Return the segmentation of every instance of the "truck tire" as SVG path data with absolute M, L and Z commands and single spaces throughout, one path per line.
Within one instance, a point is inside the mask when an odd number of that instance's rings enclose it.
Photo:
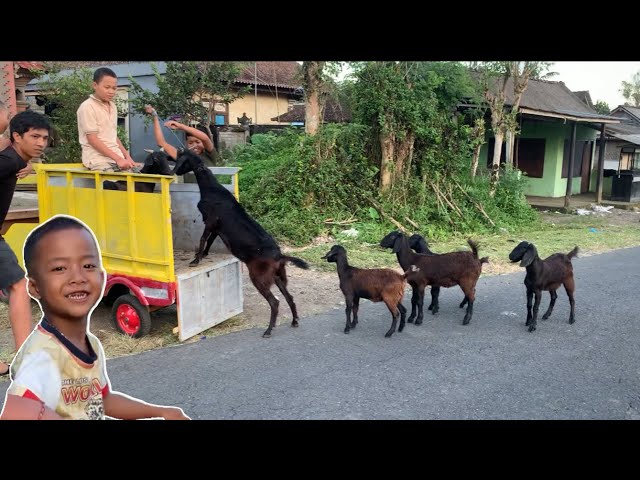
M 139 300 L 133 295 L 129 294 L 125 294 L 117 298 L 113 304 L 111 318 L 116 329 L 123 334 L 136 338 L 140 338 L 149 334 L 151 327 L 151 320 L 150 313 L 147 307 L 141 304 Z

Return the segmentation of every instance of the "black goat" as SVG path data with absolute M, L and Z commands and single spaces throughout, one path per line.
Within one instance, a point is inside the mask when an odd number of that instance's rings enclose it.
M 166 153 L 160 151 L 150 152 L 146 158 L 140 173 L 147 174 L 173 175 L 169 162 L 169 158 Z M 126 191 L 127 187 L 126 181 L 113 181 L 105 180 L 102 187 L 106 190 L 115 190 Z M 155 183 L 145 182 L 135 182 L 135 192 L 141 192 L 152 193 L 155 187 Z
M 182 175 L 193 171 L 199 186 L 201 198 L 197 206 L 203 217 L 205 227 L 196 256 L 190 265 L 195 266 L 207 255 L 215 238 L 219 236 L 232 254 L 247 265 L 250 279 L 255 287 L 270 305 L 271 313 L 269 325 L 262 337 L 270 337 L 278 314 L 279 301 L 270 291 L 274 282 L 284 296 L 291 310 L 293 318 L 291 326 L 297 327 L 299 318 L 293 298 L 287 289 L 287 280 L 285 264 L 289 261 L 299 268 L 308 269 L 308 264 L 300 258 L 283 255 L 276 241 L 245 210 L 228 190 L 218 182 L 214 175 L 203 163 L 199 157 L 187 149 L 179 153 L 173 174 Z
M 567 254 L 561 253 L 555 253 L 543 260 L 538 255 L 536 247 L 531 243 L 522 240 L 509 254 L 509 258 L 513 263 L 521 261 L 520 266 L 526 268 L 526 275 L 524 281 L 527 291 L 527 319 L 525 325 L 529 327 L 529 333 L 537 329 L 537 317 L 543 290 L 550 292 L 551 300 L 547 312 L 542 316 L 543 321 L 550 317 L 557 298 L 556 290 L 563 284 L 569 298 L 570 306 L 569 324 L 573 324 L 575 320 L 574 311 L 575 303 L 574 298 L 575 284 L 573 276 L 572 258 L 577 256 L 579 249 L 578 245 Z M 532 301 L 535 293 L 535 300 L 532 313 Z
M 384 336 L 388 338 L 396 331 L 398 319 L 400 317 L 399 333 L 403 331 L 405 324 L 406 309 L 401 302 L 405 288 L 407 276 L 416 271 L 416 266 L 411 266 L 404 276 L 390 269 L 364 269 L 353 267 L 348 264 L 346 249 L 340 245 L 334 245 L 328 253 L 321 258 L 337 264 L 337 270 L 340 281 L 340 288 L 345 296 L 346 308 L 346 325 L 343 333 L 348 334 L 351 328 L 355 328 L 358 322 L 359 298 L 366 298 L 373 302 L 385 302 L 392 315 L 392 325 Z M 353 322 L 350 317 L 353 310 Z
M 408 279 L 409 283 L 416 285 L 418 292 L 418 315 L 415 321 L 415 325 L 421 325 L 423 318 L 424 291 L 427 285 L 449 288 L 458 284 L 462 290 L 467 301 L 467 309 L 462 325 L 468 324 L 472 318 L 476 284 L 481 272 L 481 265 L 488 262 L 488 257 L 478 258 L 478 244 L 470 239 L 467 241 L 472 251 L 468 252 L 451 252 L 443 254 L 431 255 L 415 253 L 411 250 L 407 237 L 399 231 L 392 231 L 380 241 L 380 246 L 384 248 L 391 248 L 397 255 L 398 260 L 403 269 L 407 270 L 405 266 L 415 265 L 420 270 Z M 432 289 L 432 312 L 435 316 L 439 309 L 438 297 Z
M 419 234 L 413 234 L 409 239 L 409 247 L 417 253 L 429 255 L 440 255 L 431 251 L 427 241 Z M 440 290 L 440 286 L 431 286 L 431 294 L 432 300 L 427 310 L 432 310 L 438 299 Z M 410 324 L 413 320 L 414 314 L 414 298 L 417 303 L 418 296 L 416 291 L 414 288 L 414 293 L 412 297 L 412 311 L 408 321 Z M 468 302 L 466 295 L 461 303 L 460 302 L 459 308 L 463 308 Z M 488 257 L 484 257 L 480 259 L 481 263 L 488 263 Z

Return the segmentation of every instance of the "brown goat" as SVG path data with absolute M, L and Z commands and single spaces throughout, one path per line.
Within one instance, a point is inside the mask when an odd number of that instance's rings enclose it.
M 343 333 L 348 334 L 351 328 L 355 328 L 358 322 L 357 318 L 360 298 L 366 298 L 373 302 L 384 302 L 393 316 L 391 328 L 386 332 L 385 337 L 390 338 L 395 331 L 399 316 L 401 321 L 398 329 L 399 333 L 404 329 L 405 323 L 406 309 L 401 302 L 405 289 L 407 276 L 415 273 L 416 267 L 412 266 L 404 276 L 390 269 L 363 269 L 350 266 L 348 263 L 346 250 L 341 245 L 334 245 L 328 253 L 321 258 L 337 264 L 337 270 L 340 281 L 340 288 L 345 296 L 346 306 L 346 325 Z M 353 310 L 353 322 L 350 318 Z
M 572 258 L 577 256 L 579 249 L 577 245 L 569 254 L 557 253 L 552 255 L 543 260 L 538 255 L 536 247 L 531 243 L 522 240 L 509 254 L 509 258 L 513 263 L 521 261 L 520 266 L 525 267 L 527 272 L 524 281 L 527 291 L 527 318 L 525 326 L 529 327 L 528 331 L 533 332 L 537 326 L 537 317 L 543 290 L 550 291 L 551 299 L 547 312 L 543 315 L 542 319 L 547 320 L 551 314 L 557 298 L 556 290 L 563 284 L 569 299 L 570 305 L 570 312 L 569 323 L 573 324 L 575 320 L 574 314 L 575 304 L 574 298 L 575 284 L 573 276 Z M 535 303 L 532 310 L 533 295 L 535 294 Z
M 463 321 L 463 325 L 467 325 L 472 318 L 475 295 L 475 287 L 482 270 L 482 264 L 488 262 L 488 257 L 478 258 L 478 244 L 470 239 L 467 241 L 472 251 L 468 252 L 452 252 L 435 255 L 429 255 L 414 253 L 411 249 L 407 238 L 402 232 L 392 231 L 379 242 L 383 248 L 391 248 L 393 252 L 397 254 L 400 265 L 415 265 L 419 270 L 412 275 L 409 281 L 416 284 L 418 291 L 418 316 L 415 321 L 415 325 L 421 325 L 423 318 L 424 291 L 427 285 L 449 288 L 458 284 L 465 295 L 465 299 L 460 306 L 463 307 L 466 300 L 467 308 Z M 432 289 L 432 312 L 435 316 L 439 309 L 438 297 Z

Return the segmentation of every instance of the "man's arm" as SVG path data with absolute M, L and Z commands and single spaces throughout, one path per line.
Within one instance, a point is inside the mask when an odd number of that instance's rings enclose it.
M 7 394 L 3 410 L 0 416 L 0 420 L 63 420 L 64 418 L 59 415 L 40 401 L 11 394 Z
M 175 407 L 154 405 L 118 392 L 111 391 L 103 398 L 105 415 L 116 418 L 125 420 L 151 418 L 163 418 L 167 420 L 190 420 L 179 407 Z
M 86 135 L 88 143 L 97 151 L 101 154 L 107 157 L 112 159 L 122 169 L 126 169 L 134 167 L 135 163 L 130 159 L 128 160 L 124 157 L 119 156 L 105 145 L 98 137 L 97 133 L 87 133 Z M 121 146 L 121 144 L 118 139 L 118 145 Z
M 171 120 L 166 122 L 165 121 L 165 126 L 174 129 L 178 129 L 184 131 L 189 134 L 199 139 L 203 142 L 204 147 L 207 152 L 213 152 L 214 148 L 214 144 L 207 134 L 197 129 L 175 121 Z
M 177 160 L 177 149 L 172 145 L 167 142 L 162 132 L 162 130 L 157 113 L 153 107 L 148 104 L 145 108 L 146 113 L 152 116 L 153 120 L 153 127 L 154 135 L 157 145 L 162 148 L 167 154 L 175 160 Z

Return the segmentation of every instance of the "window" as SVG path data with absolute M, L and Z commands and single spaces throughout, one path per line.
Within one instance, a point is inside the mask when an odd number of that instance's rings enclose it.
M 545 139 L 525 138 L 517 138 L 516 143 L 517 155 L 515 160 L 519 169 L 527 174 L 527 176 L 535 178 L 542 178 L 544 169 L 545 143 Z

